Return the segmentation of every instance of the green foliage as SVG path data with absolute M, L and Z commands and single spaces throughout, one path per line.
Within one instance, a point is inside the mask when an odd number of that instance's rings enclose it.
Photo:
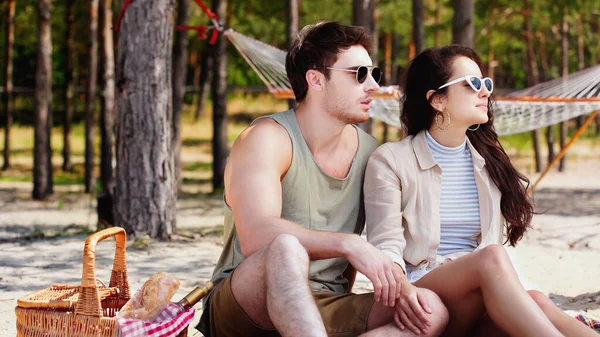
M 336 21 L 345 24 L 352 24 L 352 1 L 348 0 L 300 0 L 299 2 L 301 6 L 300 15 L 300 28 L 306 25 L 315 23 L 319 21 Z M 281 1 L 283 4 L 287 3 L 287 1 Z
M 579 36 L 583 36 L 585 66 L 595 65 L 600 57 L 600 44 L 598 40 L 600 21 L 600 0 L 529 0 L 532 13 L 531 20 L 537 64 L 541 81 L 559 76 L 561 67 L 560 40 L 562 17 L 566 14 L 569 25 L 569 71 L 576 71 L 579 66 L 577 49 Z M 475 47 L 487 67 L 491 47 L 497 64 L 494 71 L 498 87 L 521 88 L 525 86 L 526 45 L 524 35 L 523 2 L 514 0 L 480 0 L 475 2 Z M 239 32 L 285 50 L 287 45 L 287 1 L 241 0 L 229 0 L 227 25 Z M 17 1 L 15 25 L 14 83 L 16 87 L 33 88 L 35 83 L 37 16 L 36 1 Z M 406 65 L 412 28 L 412 2 L 405 0 L 379 0 L 376 13 L 379 36 L 389 32 L 397 35 L 396 65 Z M 349 25 L 352 21 L 352 0 L 301 0 L 299 17 L 300 27 L 322 20 L 338 21 Z M 451 0 L 424 0 L 425 18 L 426 47 L 431 47 L 436 43 L 435 36 L 439 33 L 439 44 L 451 43 L 453 10 Z M 53 86 L 60 89 L 65 79 L 64 69 L 66 62 L 64 48 L 67 27 L 65 16 L 66 6 L 64 1 L 53 1 L 52 14 L 53 74 Z M 89 38 L 88 1 L 75 1 L 75 30 L 76 51 L 75 60 L 75 81 L 78 86 L 84 86 L 86 82 Z M 228 85 L 239 87 L 264 85 L 235 49 L 231 46 L 228 53 Z M 208 18 L 194 2 L 190 1 L 189 25 L 202 25 L 210 23 Z M 5 15 L 7 2 L 0 3 L 0 50 L 5 50 Z M 195 32 L 189 31 L 190 50 L 205 51 L 209 46 L 207 40 L 197 40 Z M 32 94 L 19 94 L 28 97 L 28 102 L 17 103 L 17 108 L 29 112 L 33 106 Z M 62 94 L 54 94 L 53 111 L 62 110 Z M 121 1 L 114 1 L 113 22 L 120 11 Z M 3 52 L 0 56 L 2 69 L 5 63 Z M 0 71 L 0 83 L 4 83 L 4 72 Z M 578 20 L 581 15 L 582 27 L 578 30 Z M 81 111 L 80 106 L 76 110 L 76 121 Z M 436 20 L 438 9 L 440 14 L 439 25 Z

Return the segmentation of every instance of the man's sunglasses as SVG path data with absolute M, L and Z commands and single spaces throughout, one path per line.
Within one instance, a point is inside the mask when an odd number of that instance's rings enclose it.
M 379 83 L 382 77 L 382 70 L 378 67 L 359 66 L 355 69 L 351 68 L 326 67 L 326 69 L 343 71 L 350 72 L 354 72 L 356 75 L 356 81 L 360 84 L 364 83 L 369 73 L 369 67 L 370 69 L 370 73 L 376 83 Z
M 475 92 L 480 92 L 484 85 L 490 94 L 491 94 L 494 88 L 492 79 L 488 77 L 484 78 L 481 78 L 477 76 L 471 75 L 468 75 L 461 77 L 451 81 L 439 87 L 438 90 L 459 82 L 466 81 Z

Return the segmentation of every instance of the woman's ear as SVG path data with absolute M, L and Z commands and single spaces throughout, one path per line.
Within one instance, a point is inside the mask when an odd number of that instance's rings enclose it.
M 306 73 L 305 78 L 310 89 L 311 88 L 317 91 L 322 91 L 323 89 L 323 77 L 324 75 L 320 72 L 316 70 L 312 69 L 309 69 Z
M 430 90 L 426 93 L 426 97 L 430 104 L 435 110 L 440 111 L 444 111 L 446 103 L 445 96 L 437 94 L 435 93 L 438 93 L 434 90 Z

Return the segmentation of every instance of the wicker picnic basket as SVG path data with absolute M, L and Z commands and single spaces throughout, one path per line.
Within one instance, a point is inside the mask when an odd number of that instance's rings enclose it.
M 127 275 L 126 258 L 126 235 L 124 229 L 117 227 L 112 227 L 93 234 L 88 237 L 84 247 L 82 281 L 80 286 L 62 285 L 55 285 L 28 295 L 18 300 L 16 309 L 17 323 L 17 337 L 57 337 L 61 336 L 94 337 L 117 337 L 119 333 L 119 327 L 114 316 L 127 301 L 130 297 L 130 288 Z M 113 268 L 109 286 L 98 286 L 95 273 L 96 246 L 98 242 L 113 236 L 116 236 L 116 247 Z
M 114 316 L 130 298 L 130 287 L 128 279 L 126 261 L 126 235 L 124 229 L 119 227 L 111 227 L 88 236 L 84 247 L 82 281 L 80 286 L 68 285 L 55 285 L 28 295 L 18 300 L 16 310 L 17 337 L 118 337 L 120 332 L 119 326 Z M 95 273 L 96 247 L 97 243 L 112 236 L 116 236 L 116 247 L 113 267 L 109 285 L 98 285 Z M 183 337 L 187 336 L 187 328 L 178 336 Z

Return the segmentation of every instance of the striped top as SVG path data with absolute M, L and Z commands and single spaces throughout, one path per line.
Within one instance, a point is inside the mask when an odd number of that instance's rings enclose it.
M 481 232 L 478 192 L 475 180 L 471 155 L 469 148 L 466 144 L 466 139 L 459 147 L 447 147 L 440 144 L 426 131 L 426 138 L 435 160 L 442 170 L 442 191 L 440 199 L 440 243 L 437 254 L 443 256 L 457 252 L 471 252 L 478 246 L 477 239 Z

